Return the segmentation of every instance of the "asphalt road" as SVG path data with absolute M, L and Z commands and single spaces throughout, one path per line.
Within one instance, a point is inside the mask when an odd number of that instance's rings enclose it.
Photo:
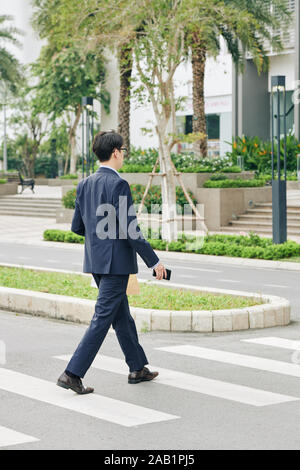
M 161 373 L 155 382 L 132 385 L 127 384 L 127 368 L 114 333 L 109 333 L 96 360 L 84 380 L 85 385 L 95 387 L 95 394 L 81 397 L 54 385 L 84 333 L 86 326 L 5 312 L 0 312 L 0 449 L 60 449 L 144 450 L 256 449 L 300 449 L 300 326 L 299 273 L 296 272 L 207 263 L 166 260 L 165 265 L 172 269 L 172 282 L 179 283 L 242 290 L 280 295 L 291 299 L 294 320 L 289 327 L 220 334 L 203 334 L 147 333 L 139 335 L 151 366 Z M 83 247 L 69 248 L 34 246 L 0 242 L 0 262 L 70 270 L 82 272 Z M 140 278 L 151 279 L 152 272 L 139 260 Z
M 300 272 L 283 270 L 260 268 L 255 268 L 247 266 L 226 265 L 199 261 L 184 261 L 165 259 L 161 257 L 166 266 L 172 270 L 172 282 L 190 285 L 247 291 L 257 293 L 277 295 L 290 299 L 292 309 L 292 319 L 300 321 L 300 297 L 299 293 L 300 277 Z M 34 246 L 3 242 L 0 242 L 0 262 L 58 269 L 70 270 L 82 273 L 83 257 L 83 247 L 66 248 L 52 247 L 38 245 Z M 143 279 L 151 279 L 153 273 L 138 256 L 139 268 L 139 277 Z
M 262 331 L 205 335 L 197 334 L 141 333 L 140 339 L 152 367 L 161 371 L 156 381 L 129 386 L 126 373 L 118 370 L 119 364 L 123 364 L 123 356 L 114 333 L 109 333 L 98 357 L 84 379 L 84 384 L 95 387 L 95 394 L 83 397 L 57 387 L 55 383 L 67 362 L 59 357 L 72 354 L 87 326 L 4 312 L 0 312 L 1 323 L 0 342 L 6 349 L 6 362 L 0 365 L 0 449 L 52 449 L 152 450 L 171 449 L 300 449 L 300 365 L 292 363 L 292 350 L 246 342 L 272 336 L 293 340 L 300 337 L 300 324 Z M 212 353 L 212 358 L 206 359 L 207 350 Z M 107 360 L 111 367 L 106 368 Z

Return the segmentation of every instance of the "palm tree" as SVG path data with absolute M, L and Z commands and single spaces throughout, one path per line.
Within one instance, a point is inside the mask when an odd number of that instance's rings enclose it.
M 131 81 L 133 61 L 133 53 L 132 46 L 130 43 L 126 43 L 119 48 L 119 59 L 120 81 L 119 107 L 118 110 L 118 132 L 123 136 L 124 140 L 124 145 L 128 150 L 127 157 L 130 153 L 130 112 L 131 106 L 130 102 L 131 94 Z
M 193 73 L 193 103 L 194 109 L 193 132 L 207 134 L 206 125 L 204 90 L 204 79 L 206 60 L 208 55 L 216 56 L 219 52 L 221 47 L 220 42 L 221 36 L 225 41 L 229 52 L 232 56 L 234 62 L 240 71 L 243 66 L 243 62 L 246 51 L 250 53 L 259 72 L 268 67 L 268 58 L 266 48 L 266 43 L 271 44 L 272 48 L 278 51 L 282 50 L 282 38 L 280 34 L 272 34 L 286 28 L 289 23 L 291 16 L 286 0 L 221 0 L 207 0 L 205 9 L 209 21 L 192 22 L 189 37 L 189 43 L 191 50 Z M 207 157 L 207 136 L 194 143 L 195 154 L 203 157 Z M 218 14 L 218 3 L 228 7 L 228 13 L 236 11 L 237 15 L 235 18 Z M 198 21 L 204 15 L 199 1 L 198 13 Z
M 9 90 L 14 94 L 17 90 L 17 85 L 21 80 L 21 67 L 17 59 L 5 48 L 5 44 L 8 43 L 19 46 L 19 42 L 15 36 L 22 33 L 18 29 L 11 26 L 5 26 L 5 23 L 14 19 L 10 16 L 6 15 L 0 15 L 0 81 L 5 83 Z

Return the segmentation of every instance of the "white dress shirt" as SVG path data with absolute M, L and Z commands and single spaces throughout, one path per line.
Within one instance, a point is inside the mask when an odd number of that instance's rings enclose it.
M 103 167 L 108 168 L 112 170 L 118 174 L 120 176 L 118 171 L 112 167 L 111 167 L 107 165 L 102 165 L 99 167 Z M 149 269 L 155 269 L 160 263 L 160 259 L 154 266 Z

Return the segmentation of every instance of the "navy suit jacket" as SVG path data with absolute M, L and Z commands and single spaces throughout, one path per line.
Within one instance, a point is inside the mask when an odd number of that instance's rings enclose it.
M 121 275 L 138 273 L 137 252 L 149 268 L 153 267 L 159 260 L 151 246 L 144 238 L 137 223 L 136 213 L 134 209 L 130 187 L 127 181 L 120 177 L 113 169 L 101 166 L 97 172 L 84 179 L 78 184 L 74 215 L 71 228 L 72 232 L 85 237 L 85 243 L 83 273 L 116 274 Z M 106 207 L 98 208 L 105 204 L 111 204 L 115 210 L 116 230 L 116 238 L 105 238 L 103 234 L 103 226 L 108 213 L 103 211 Z M 126 200 L 127 219 L 126 224 L 120 222 L 120 213 L 123 221 L 123 214 L 119 206 L 120 196 L 126 196 L 121 204 L 122 209 Z M 132 236 L 132 227 L 136 227 L 136 235 Z

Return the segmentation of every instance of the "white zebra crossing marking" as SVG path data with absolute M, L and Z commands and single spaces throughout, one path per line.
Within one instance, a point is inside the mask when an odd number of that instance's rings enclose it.
M 293 397 L 278 394 L 256 389 L 215 380 L 209 379 L 202 377 L 154 366 L 152 368 L 159 371 L 160 375 L 155 379 L 153 383 L 162 384 L 185 390 L 199 393 L 240 403 L 260 407 L 294 401 L 298 401 L 298 399 Z M 115 358 L 99 355 L 94 360 L 92 367 L 110 372 L 124 375 L 128 375 L 128 368 L 124 361 Z M 68 362 L 71 356 L 66 355 L 54 357 Z
M 261 338 L 242 340 L 242 342 L 244 342 L 275 347 L 276 347 L 284 349 L 293 350 L 300 350 L 300 341 L 294 340 L 289 340 L 284 338 L 276 337 L 263 337 L 265 338 Z
M 168 414 L 151 409 L 135 405 L 96 394 L 92 394 L 84 396 L 79 396 L 72 392 L 59 388 L 56 384 L 11 370 L 0 368 L 0 389 L 63 408 L 117 424 L 129 427 L 134 426 L 157 422 L 171 420 L 179 418 L 179 416 Z
M 10 429 L 2 426 L 0 426 L 0 447 L 6 447 L 21 444 L 29 443 L 33 442 L 37 442 L 40 440 L 33 437 Z
M 300 378 L 300 366 L 295 364 L 262 358 L 261 357 L 251 356 L 224 351 L 198 347 L 197 346 L 181 345 L 182 346 L 177 346 L 157 348 L 155 349 L 162 351 L 209 360 L 243 367 L 248 368 L 256 369 L 269 372 Z

